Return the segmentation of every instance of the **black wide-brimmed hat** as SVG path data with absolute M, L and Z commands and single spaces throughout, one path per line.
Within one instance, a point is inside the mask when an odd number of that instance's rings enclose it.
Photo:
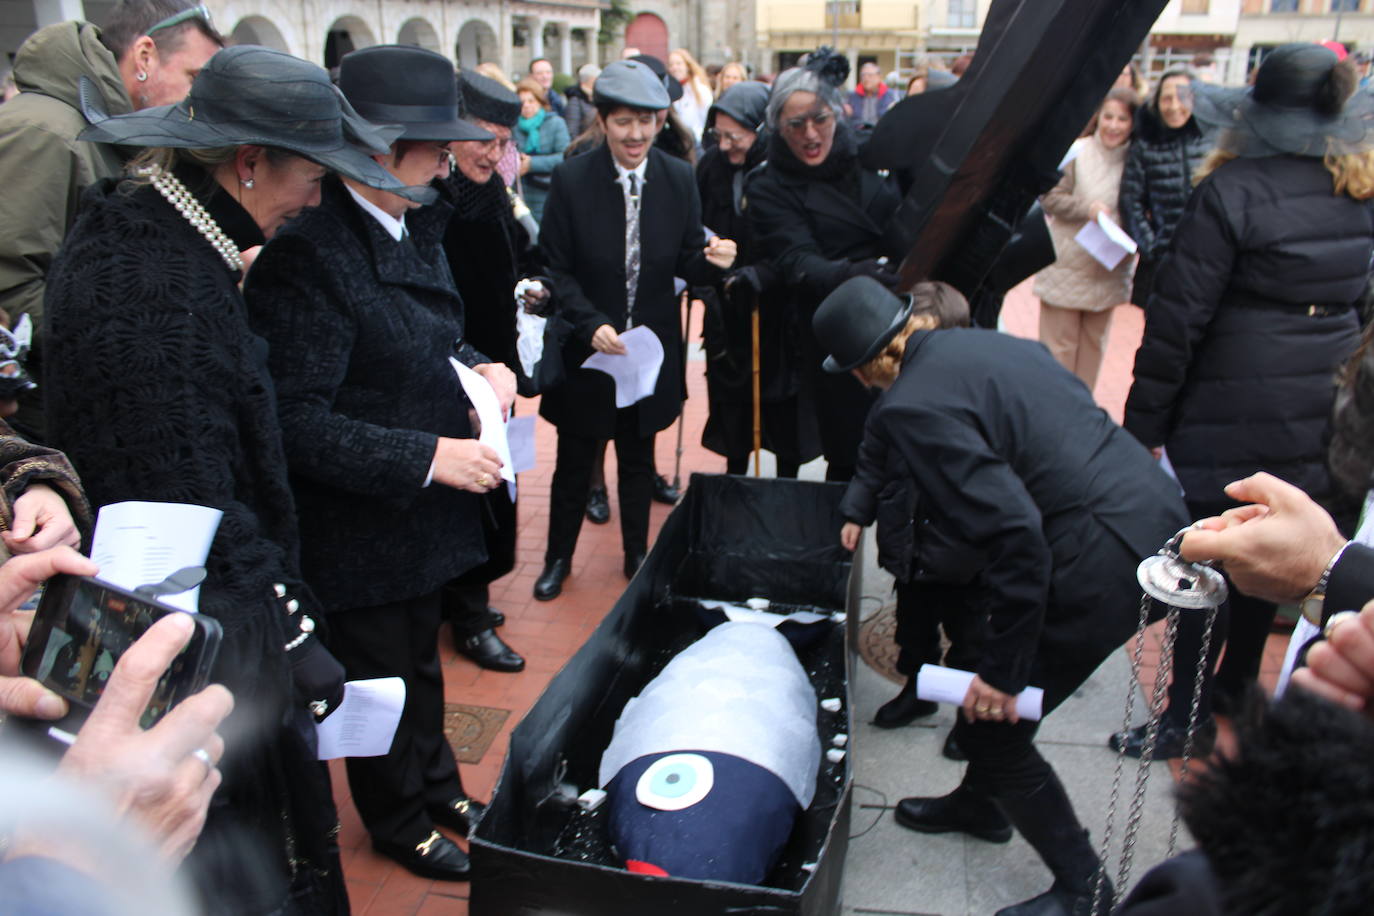
M 860 276 L 844 281 L 824 299 L 813 316 L 813 332 L 822 346 L 830 351 L 823 363 L 824 370 L 831 373 L 843 373 L 859 367 L 876 357 L 904 327 L 914 307 L 911 295 L 897 296 L 872 277 Z
M 612 62 L 606 66 L 594 82 L 593 93 L 594 104 L 609 103 L 650 110 L 663 110 L 671 106 L 671 100 L 664 84 L 649 66 L 639 60 L 631 59 Z
M 427 141 L 490 140 L 494 135 L 459 117 L 458 94 L 453 65 L 443 55 L 415 46 L 381 45 L 350 52 L 340 63 L 339 88 L 358 113 L 372 122 L 400 125 L 403 129 L 399 139 Z
M 197 75 L 187 96 L 179 103 L 98 119 L 79 136 L 81 140 L 131 146 L 205 149 L 249 145 L 272 147 L 295 153 L 362 184 L 423 201 L 434 197 L 428 189 L 410 189 L 370 157 L 374 154 L 386 154 L 402 128 L 374 125 L 360 116 L 332 84 L 325 69 L 280 51 L 240 44 L 217 52 Z
M 473 70 L 462 69 L 458 78 L 460 113 L 465 119 L 478 119 L 513 129 L 520 115 L 521 103 L 517 94 L 497 81 Z
M 1217 148 L 1245 158 L 1285 155 L 1320 157 L 1330 152 L 1340 155 L 1374 149 L 1374 96 L 1359 90 L 1353 65 L 1340 63 L 1336 54 L 1322 45 L 1297 43 L 1280 46 L 1263 59 L 1252 86 L 1242 90 L 1221 90 L 1201 85 L 1195 94 L 1194 115 L 1205 127 L 1222 130 Z

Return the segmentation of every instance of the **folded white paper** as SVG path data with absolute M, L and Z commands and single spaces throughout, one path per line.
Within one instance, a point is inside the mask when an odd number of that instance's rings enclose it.
M 214 537 L 223 515 L 221 510 L 198 505 L 162 502 L 128 501 L 106 505 L 99 510 L 91 554 L 92 560 L 100 567 L 99 576 L 104 580 L 131 591 L 141 586 L 160 583 L 169 575 L 185 567 L 204 567 Z M 199 587 L 178 594 L 159 596 L 159 601 L 192 613 L 198 610 Z
M 583 367 L 602 371 L 611 376 L 615 383 L 617 408 L 627 407 L 653 394 L 664 359 L 664 351 L 657 334 L 647 327 L 641 326 L 629 329 L 618 336 L 628 352 L 622 356 L 597 352 L 584 361 Z
M 962 706 L 974 676 L 973 672 L 927 664 L 923 664 L 917 673 L 917 695 L 919 699 Z M 1021 719 L 1038 720 L 1042 717 L 1043 689 L 1035 687 L 1027 687 L 1016 698 L 1017 713 Z
M 512 470 L 517 474 L 533 470 L 536 462 L 535 439 L 536 420 L 534 415 L 512 417 L 507 423 L 507 435 L 512 461 Z
M 1119 226 L 1104 214 L 1099 213 L 1097 219 L 1087 222 L 1075 237 L 1075 241 L 1108 270 L 1113 270 L 1127 256 L 1135 253 L 1138 249 L 1136 242 Z
M 343 757 L 365 757 L 382 756 L 389 752 L 405 704 L 406 686 L 400 676 L 347 682 L 344 697 L 339 707 L 322 722 L 316 724 L 318 743 L 318 759 L 325 760 Z
M 501 460 L 500 476 L 507 481 L 511 499 L 515 498 L 515 473 L 508 440 L 506 418 L 494 389 L 484 377 L 451 356 L 450 361 L 470 402 L 477 413 L 481 428 L 479 441 L 493 449 Z

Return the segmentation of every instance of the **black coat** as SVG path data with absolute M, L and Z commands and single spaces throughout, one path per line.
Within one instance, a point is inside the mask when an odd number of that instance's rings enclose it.
M 697 166 L 696 176 L 705 227 L 738 244 L 735 268 L 751 267 L 763 290 L 758 293 L 762 445 L 785 460 L 803 464 L 819 455 L 819 441 L 814 422 L 802 422 L 796 398 L 801 386 L 801 367 L 798 357 L 810 328 L 803 328 L 787 291 L 776 271 L 757 255 L 748 218 L 735 204 L 735 183 L 738 178 L 742 197 L 744 177 L 763 160 L 766 140 L 761 136 L 751 147 L 742 165 L 735 167 L 717 146 L 705 151 Z M 753 285 L 735 282 L 728 291 L 723 282 L 693 291 L 705 304 L 703 335 L 710 413 L 702 434 L 703 446 L 728 457 L 752 451 L 752 316 L 756 296 Z
M 1187 520 L 1177 488 L 1146 451 L 1101 411 L 1080 381 L 1061 367 L 1041 344 L 985 330 L 918 331 L 908 339 L 901 373 L 869 415 L 865 437 L 899 456 L 938 520 L 962 541 L 987 554 L 982 581 L 990 595 L 989 635 L 977 674 L 998 690 L 1015 694 L 1027 685 L 1032 668 L 1104 657 L 1127 639 L 1137 623 L 1140 593 L 1134 573 L 1139 560 L 1157 551 Z
M 226 777 L 211 806 L 205 831 L 188 861 L 208 914 L 276 912 L 284 903 L 294 873 L 298 886 L 337 859 L 327 832 L 337 821 L 313 751 L 288 723 L 306 715 L 303 701 L 294 698 L 285 644 L 300 632 L 275 595 L 274 584 L 282 582 L 312 616 L 320 611 L 300 580 L 296 513 L 266 361 L 266 344 L 250 330 L 235 273 L 201 235 L 149 184 L 129 193 L 109 181 L 92 187 L 48 277 L 45 316 L 48 368 L 44 384 L 51 442 L 68 454 L 94 507 L 132 499 L 185 503 L 217 508 L 224 513 L 210 547 L 199 611 L 222 622 L 224 635 L 211 679 L 231 688 L 237 705 L 224 730 L 234 736 L 220 765 Z M 177 169 L 177 174 L 235 243 L 245 247 L 262 243 L 262 235 L 247 213 L 198 169 Z M 251 876 L 245 878 L 242 854 L 245 842 L 262 854 Z M 296 899 L 303 912 L 335 912 L 326 895 L 314 901 Z
M 1118 207 L 1125 231 L 1136 241 L 1144 259 L 1162 258 L 1193 189 L 1193 177 L 1214 145 L 1193 117 L 1179 129 L 1168 128 L 1145 105 L 1138 110 L 1135 128 L 1120 185 Z
M 597 327 L 608 324 L 620 332 L 626 329 L 625 230 L 625 199 L 607 145 L 567 160 L 556 168 L 540 231 L 540 242 L 557 292 L 559 310 L 573 328 L 563 352 L 568 382 L 542 395 L 540 414 L 558 427 L 567 425 L 583 436 L 613 439 L 616 419 L 613 382 L 608 374 L 579 367 L 594 352 L 589 343 Z M 651 148 L 641 200 L 641 267 L 634 311 L 634 324 L 651 328 L 663 344 L 664 360 L 653 395 L 626 409 L 637 411 L 640 434 L 646 436 L 668 427 L 679 414 L 684 393 L 682 319 L 673 279 L 680 276 L 690 283 L 707 284 L 719 278 L 723 272 L 706 262 L 700 204 L 690 165 Z
M 1318 159 L 1279 157 L 1235 160 L 1224 165 L 1199 185 L 1177 229 L 1176 244 L 1163 263 L 1149 305 L 1144 338 L 1135 361 L 1135 380 L 1126 404 L 1125 427 L 1148 447 L 1165 445 L 1189 501 L 1211 505 L 1224 502 L 1223 485 L 1259 470 L 1271 471 L 1321 500 L 1330 488 L 1324 456 L 1337 367 L 1355 350 L 1359 334 L 1355 310 L 1340 306 L 1355 302 L 1364 290 L 1374 241 L 1374 217 L 1369 204 L 1332 194 L 1331 177 Z M 1334 315 L 1308 315 L 1308 304 L 1336 306 Z
M 442 202 L 407 213 L 408 240 L 395 241 L 372 216 L 362 210 L 337 179 L 326 179 L 322 203 L 283 227 L 263 250 L 249 276 L 245 292 L 254 326 L 267 338 L 288 461 L 299 508 L 304 570 L 330 611 L 372 606 L 428 594 L 486 558 L 479 520 L 479 496 L 433 483 L 423 488 L 439 437 L 471 438 L 467 401 L 448 358 L 454 355 L 469 366 L 489 361 L 464 340 L 463 304 L 455 289 L 440 242 L 452 208 Z
M 853 377 L 824 374 L 819 367 L 824 356 L 809 330 L 812 316 L 820 301 L 849 276 L 852 262 L 888 256 L 894 268 L 904 254 L 885 232 L 901 201 L 895 179 L 861 167 L 853 154 L 847 128 L 837 127 L 834 152 L 820 167 L 808 168 L 795 159 L 779 136 L 770 138 L 767 161 L 748 177 L 745 208 L 752 230 L 752 243 L 757 256 L 768 260 L 786 283 L 802 331 L 800 357 L 815 393 L 821 418 L 820 438 L 827 461 L 844 466 L 855 465 L 865 417 L 873 398 Z

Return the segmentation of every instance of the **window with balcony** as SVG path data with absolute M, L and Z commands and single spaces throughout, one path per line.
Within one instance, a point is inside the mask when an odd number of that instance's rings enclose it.
M 1299 0 L 1271 0 L 1270 9 L 1270 13 L 1296 13 L 1299 9 Z
M 860 10 L 860 3 L 856 0 L 830 0 L 826 4 L 826 12 L 827 22 L 836 16 L 855 16 L 859 14 Z
M 1360 8 L 1360 0 L 1332 0 L 1331 5 L 1331 13 L 1352 12 L 1359 12 Z
M 976 0 L 949 0 L 947 26 L 953 28 L 976 28 L 977 24 L 976 9 Z

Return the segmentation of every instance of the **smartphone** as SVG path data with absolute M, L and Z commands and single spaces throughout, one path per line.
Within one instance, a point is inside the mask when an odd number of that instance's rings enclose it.
M 21 671 L 69 701 L 71 712 L 56 727 L 74 733 L 97 703 L 117 662 L 124 652 L 157 621 L 168 614 L 188 613 L 96 578 L 59 575 L 46 582 L 21 660 Z M 188 614 L 195 623 L 192 637 L 159 681 L 140 722 L 148 728 L 179 701 L 205 688 L 223 635 L 219 621 L 199 614 Z

